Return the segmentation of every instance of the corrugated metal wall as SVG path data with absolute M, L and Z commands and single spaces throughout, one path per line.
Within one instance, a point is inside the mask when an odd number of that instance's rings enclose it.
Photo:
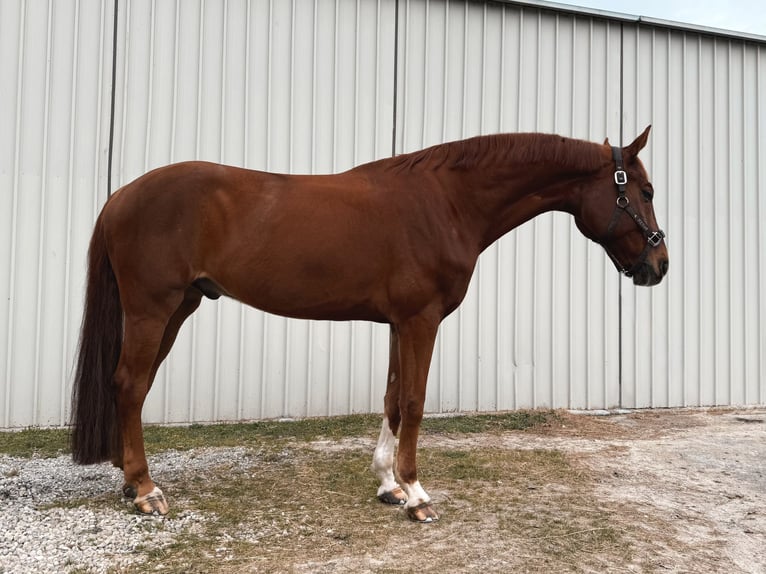
M 766 404 L 766 308 L 761 300 L 766 290 L 766 202 L 761 196 L 766 184 L 766 102 L 766 44 L 646 26 L 624 26 L 624 131 L 629 136 L 650 122 L 654 125 L 650 146 L 643 154 L 658 193 L 656 209 L 668 232 L 671 268 L 667 283 L 662 288 L 647 290 L 623 287 L 623 404 L 630 407 Z
M 460 309 L 443 324 L 433 364 L 427 407 L 431 410 L 489 410 L 531 407 L 601 407 L 619 403 L 619 278 L 599 247 L 582 238 L 566 214 L 546 214 L 522 226 L 483 254 L 469 293 Z M 397 151 L 411 151 L 437 143 L 485 133 L 528 131 L 553 132 L 591 140 L 609 137 L 620 140 L 620 25 L 604 21 L 494 4 L 434 0 L 402 2 L 400 17 L 400 70 L 398 88 Z
M 94 218 L 106 195 L 107 153 L 109 139 L 112 5 L 98 0 L 82 0 L 78 2 L 0 1 L 0 427 L 61 424 L 68 420 L 69 396 L 69 377 L 80 318 L 85 255 Z
M 118 71 L 114 189 L 152 168 L 186 159 L 201 159 L 278 172 L 327 173 L 348 169 L 356 164 L 391 155 L 394 99 L 395 3 L 362 1 L 208 1 L 158 2 L 133 0 L 120 2 L 121 17 L 117 35 Z M 388 329 L 367 324 L 310 323 L 265 315 L 226 299 L 215 303 L 207 301 L 183 329 L 144 409 L 146 420 L 164 422 L 320 415 L 379 410 L 386 370 Z
M 547 214 L 523 226 L 483 254 L 465 303 L 443 326 L 435 353 L 426 407 L 429 411 L 506 409 L 549 406 L 581 408 L 765 403 L 766 311 L 759 298 L 766 280 L 763 185 L 766 79 L 764 44 L 529 6 L 450 0 L 242 0 L 120 0 L 114 29 L 114 2 L 15 0 L 0 5 L 0 270 L 0 422 L 0 427 L 67 423 L 70 374 L 80 317 L 85 253 L 93 220 L 108 191 L 161 164 L 197 158 L 274 171 L 325 173 L 447 140 L 500 131 L 548 131 L 593 140 L 629 141 L 650 122 L 655 126 L 644 157 L 657 189 L 656 212 L 668 235 L 672 270 L 664 285 L 647 291 L 619 278 L 600 248 L 581 237 L 565 214 Z M 147 422 L 178 422 L 380 411 L 385 380 L 388 332 L 382 325 L 293 321 L 267 315 L 223 300 L 205 303 L 184 328 L 144 407 Z M 111 182 L 107 182 L 112 122 Z M 112 107 L 112 55 L 116 56 Z

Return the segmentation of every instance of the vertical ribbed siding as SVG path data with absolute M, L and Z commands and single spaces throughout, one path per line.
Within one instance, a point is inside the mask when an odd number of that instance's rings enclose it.
M 763 188 L 763 150 L 764 46 L 663 28 L 625 27 L 625 99 L 626 135 L 638 132 L 648 123 L 654 124 L 650 145 L 643 155 L 657 192 L 655 206 L 659 220 L 667 227 L 672 270 L 663 286 L 649 290 L 625 289 L 623 351 L 625 360 L 623 404 L 634 407 L 763 403 L 766 392 L 764 377 L 764 311 L 761 299 L 764 284 L 763 225 L 764 206 L 758 190 Z
M 548 213 L 519 228 L 483 254 L 463 305 L 444 323 L 437 342 L 427 400 L 428 411 L 508 409 L 535 407 L 604 407 L 618 404 L 618 279 L 601 250 L 580 236 L 567 215 Z M 404 1 L 400 16 L 401 59 L 397 150 L 403 153 L 441 142 L 487 133 L 522 131 L 556 132 L 592 140 L 619 139 L 619 70 L 620 24 L 515 7 L 458 1 Z
M 0 366 L 0 427 L 63 424 L 69 405 L 68 381 L 80 318 L 85 254 L 96 208 L 105 196 L 104 178 L 100 175 L 105 165 L 104 143 L 108 138 L 108 91 L 105 87 L 111 50 L 109 27 L 111 7 L 98 1 L 47 2 L 37 1 L 0 3 L 0 157 L 0 270 Z
M 394 5 L 389 2 L 299 1 L 247 0 L 162 2 L 127 0 L 121 4 L 121 26 L 118 37 L 121 75 L 117 89 L 118 126 L 114 188 L 128 182 L 151 168 L 177 161 L 200 159 L 278 172 L 331 173 L 390 154 L 393 98 Z M 360 323 L 301 322 L 267 315 L 224 299 L 214 303 L 206 301 L 183 329 L 165 366 L 160 372 L 144 411 L 146 421 L 166 422 L 316 415 L 377 410 L 381 408 L 387 358 L 387 328 Z
M 643 290 L 618 276 L 600 248 L 582 237 L 565 214 L 548 214 L 523 226 L 483 253 L 464 305 L 445 322 L 435 352 L 427 402 L 428 411 L 512 409 L 526 407 L 631 407 L 766 403 L 766 306 L 760 302 L 766 279 L 766 202 L 759 195 L 766 185 L 766 109 L 766 44 L 519 6 L 454 0 L 397 0 L 381 0 L 121 0 L 117 22 L 113 176 L 107 183 L 114 3 L 91 0 L 14 0 L 0 3 L 0 297 L 0 426 L 59 425 L 68 422 L 69 382 L 81 315 L 87 245 L 95 216 L 111 191 L 157 165 L 195 158 L 275 171 L 329 173 L 390 154 L 392 131 L 396 153 L 482 133 L 535 130 L 628 143 L 650 122 L 655 127 L 643 157 L 655 185 L 657 218 L 668 234 L 672 270 L 662 286 Z M 145 421 L 179 422 L 380 411 L 388 356 L 388 329 L 380 325 L 290 321 L 223 300 L 205 303 L 184 328 L 146 403 Z

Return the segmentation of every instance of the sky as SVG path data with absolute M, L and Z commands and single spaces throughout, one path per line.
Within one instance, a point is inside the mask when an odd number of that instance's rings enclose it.
M 678 22 L 766 36 L 766 2 L 762 0 L 552 0 L 560 4 L 566 4 L 639 16 L 651 17 Z

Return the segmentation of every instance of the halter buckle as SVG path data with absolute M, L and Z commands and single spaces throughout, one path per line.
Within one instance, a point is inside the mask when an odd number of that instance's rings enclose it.
M 659 230 L 650 233 L 647 237 L 647 241 L 649 245 L 653 247 L 657 247 L 665 237 L 663 230 Z
M 627 184 L 628 180 L 627 173 L 623 170 L 617 170 L 614 174 L 614 181 L 618 186 Z

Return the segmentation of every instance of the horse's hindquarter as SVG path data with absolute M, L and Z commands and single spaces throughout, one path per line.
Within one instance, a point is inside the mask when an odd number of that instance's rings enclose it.
M 264 311 L 293 317 L 319 319 L 356 319 L 390 322 L 446 296 L 443 288 L 460 291 L 461 280 L 467 284 L 473 262 L 455 276 L 453 236 L 433 198 L 403 187 L 421 185 L 417 182 L 375 177 L 359 170 L 326 176 L 299 176 L 279 175 L 201 163 L 166 167 L 129 185 L 123 203 L 129 205 L 123 226 L 132 228 L 132 239 L 156 246 L 142 255 L 146 281 L 190 282 L 203 277 L 213 282 L 223 293 Z M 445 308 L 458 302 L 444 301 Z

